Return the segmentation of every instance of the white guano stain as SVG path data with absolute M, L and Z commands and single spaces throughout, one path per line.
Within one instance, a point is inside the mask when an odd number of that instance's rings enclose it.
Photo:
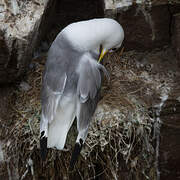
M 4 161 L 4 156 L 2 148 L 2 142 L 0 142 L 0 165 L 2 161 L 3 163 Z
M 156 141 L 156 147 L 155 151 L 156 153 L 155 158 L 156 158 L 155 162 L 156 172 L 156 176 L 157 180 L 160 180 L 159 162 L 159 152 L 160 140 L 160 136 L 161 122 L 162 124 L 160 117 L 160 113 L 164 104 L 168 99 L 171 88 L 169 87 L 164 87 L 162 90 L 160 97 L 161 100 L 160 103 L 156 104 L 154 107 L 156 108 L 156 112 L 155 112 L 157 117 L 155 117 L 154 130 L 154 137 Z
M 126 8 L 133 5 L 134 4 L 139 4 L 137 5 L 143 4 L 147 4 L 145 5 L 151 6 L 151 0 L 135 0 L 137 1 L 131 0 L 106 0 L 104 1 L 105 5 L 105 9 L 107 10 L 110 9 L 114 10 L 112 9 L 125 8 Z

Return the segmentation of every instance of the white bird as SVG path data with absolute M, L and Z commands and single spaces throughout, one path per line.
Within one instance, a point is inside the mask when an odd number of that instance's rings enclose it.
M 44 72 L 42 85 L 41 96 L 42 110 L 40 126 L 40 130 L 41 138 L 40 136 L 41 157 L 45 160 L 47 153 L 47 148 L 55 148 L 62 150 L 64 147 L 66 140 L 67 134 L 75 118 L 77 119 L 77 126 L 78 134 L 75 145 L 70 164 L 70 167 L 73 168 L 79 154 L 87 136 L 89 125 L 99 100 L 101 83 L 102 79 L 101 72 L 107 73 L 105 67 L 99 63 L 107 52 L 118 49 L 122 44 L 124 37 L 124 32 L 122 27 L 119 23 L 112 19 L 106 18 L 102 18 L 98 19 L 95 19 L 73 23 L 64 28 L 56 37 L 49 50 Z M 99 56 L 99 62 L 97 61 Z

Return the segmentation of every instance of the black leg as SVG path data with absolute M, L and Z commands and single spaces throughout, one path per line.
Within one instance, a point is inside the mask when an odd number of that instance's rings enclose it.
M 71 172 L 74 168 L 74 167 L 79 155 L 83 145 L 83 141 L 84 140 L 80 139 L 80 143 L 76 143 L 71 157 L 70 165 L 69 169 Z
M 40 151 L 42 160 L 45 161 L 46 160 L 47 152 L 47 137 L 43 137 L 44 133 L 46 132 L 42 131 L 41 133 L 40 142 Z

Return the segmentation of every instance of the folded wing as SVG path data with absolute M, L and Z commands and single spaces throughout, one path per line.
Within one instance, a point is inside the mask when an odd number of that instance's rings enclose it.
M 93 115 L 97 106 L 97 104 L 100 98 L 100 92 L 102 77 L 102 71 L 107 76 L 107 72 L 105 68 L 90 57 L 83 58 L 79 65 L 79 78 L 77 88 L 77 94 L 78 98 L 77 105 L 77 115 L 76 113 L 77 119 L 77 123 L 78 137 L 77 137 L 75 146 L 73 151 L 71 160 L 70 165 L 70 169 L 74 169 L 73 168 L 83 145 L 87 136 L 88 132 L 89 125 Z

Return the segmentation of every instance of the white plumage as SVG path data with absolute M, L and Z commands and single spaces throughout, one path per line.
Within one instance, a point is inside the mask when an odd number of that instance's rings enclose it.
M 96 19 L 74 23 L 69 25 L 60 32 L 52 44 L 48 54 L 43 79 L 41 96 L 42 108 L 42 113 L 40 127 L 41 138 L 40 141 L 42 158 L 45 159 L 47 152 L 47 148 L 55 148 L 62 150 L 64 147 L 66 140 L 67 134 L 75 118 L 77 118 L 77 126 L 78 134 L 70 165 L 73 167 L 87 136 L 88 132 L 88 128 L 100 96 L 101 78 L 102 72 L 107 74 L 105 67 L 100 64 L 97 60 L 101 60 L 105 54 L 109 51 L 120 47 L 124 38 L 124 32 L 120 24 L 114 20 L 106 18 Z
M 50 148 L 56 148 L 60 150 L 62 150 L 64 147 L 65 142 L 67 135 L 68 132 L 72 124 L 76 114 L 76 97 L 74 96 L 70 96 L 70 95 L 66 97 L 63 97 L 60 102 L 56 112 L 54 116 L 54 120 L 49 124 L 48 135 L 48 142 L 47 147 Z
M 124 36 L 124 32 L 122 26 L 116 21 L 112 19 L 106 18 L 102 18 L 104 19 L 94 19 L 85 21 L 81 21 L 76 23 L 72 23 L 62 30 L 62 32 L 58 35 L 65 35 L 74 47 L 78 49 L 78 48 L 84 51 L 93 50 L 99 50 L 99 45 L 102 44 L 104 49 L 108 50 L 114 47 L 120 47 L 122 42 L 123 42 Z

